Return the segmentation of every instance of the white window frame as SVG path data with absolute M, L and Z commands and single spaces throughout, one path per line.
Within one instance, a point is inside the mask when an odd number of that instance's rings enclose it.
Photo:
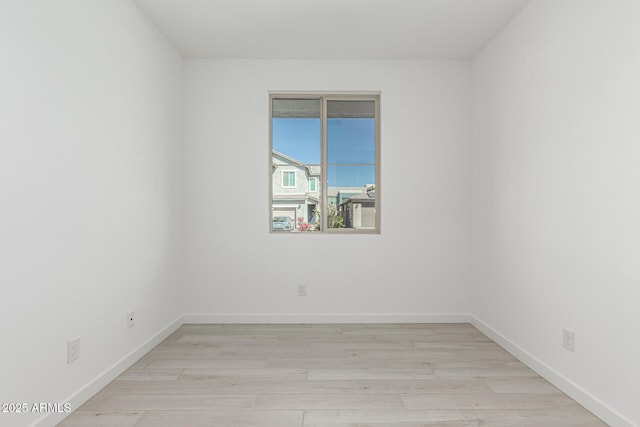
M 274 99 L 302 99 L 306 98 L 313 99 L 319 99 L 321 103 L 321 112 L 320 116 L 321 128 L 321 167 L 322 171 L 321 180 L 316 177 L 316 192 L 318 192 L 317 187 L 320 183 L 321 203 L 320 207 L 322 228 L 319 233 L 310 233 L 313 234 L 381 234 L 381 141 L 380 92 L 342 93 L 310 92 L 270 92 L 268 97 L 269 107 L 269 162 L 270 172 L 269 203 L 273 205 L 273 176 L 271 172 L 273 146 L 272 109 Z M 327 119 L 326 114 L 328 101 L 359 101 L 375 101 L 375 190 L 376 194 L 375 201 L 375 227 L 371 229 L 337 228 L 326 228 L 328 205 L 328 186 L 326 185 L 328 165 L 327 152 Z M 282 188 L 296 188 L 294 187 L 285 187 L 282 184 Z M 309 233 L 291 233 L 295 234 L 309 234 Z M 272 206 L 269 206 L 270 216 Z M 269 225 L 271 231 L 271 219 Z
M 318 177 L 310 177 L 309 180 L 309 192 L 318 192 Z M 311 186 L 311 185 L 312 181 L 314 183 L 314 187 L 315 187 L 312 191 Z
M 295 189 L 297 186 L 297 176 L 296 171 L 290 170 L 282 170 L 281 173 L 281 186 L 282 188 L 291 189 Z M 284 177 L 285 173 L 289 174 L 293 174 L 293 185 L 291 186 L 285 186 L 284 183 Z

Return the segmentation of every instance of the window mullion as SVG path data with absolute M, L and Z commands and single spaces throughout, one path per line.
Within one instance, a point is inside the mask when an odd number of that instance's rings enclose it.
M 322 216 L 321 223 L 321 231 L 327 231 L 328 211 L 328 183 L 327 176 L 328 178 L 327 161 L 327 145 L 326 141 L 327 135 L 326 110 L 326 98 L 321 96 L 321 109 L 320 113 L 321 123 L 321 195 L 322 204 L 321 202 L 321 212 Z

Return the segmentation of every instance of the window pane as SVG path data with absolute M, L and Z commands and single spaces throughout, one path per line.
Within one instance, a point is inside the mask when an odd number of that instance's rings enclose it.
M 293 181 L 293 173 L 291 172 L 283 172 L 283 187 L 290 187 L 294 186 Z
M 293 231 L 311 231 L 319 228 L 320 195 L 309 193 L 312 178 L 321 178 L 321 129 L 320 116 L 321 102 L 319 98 L 307 99 L 273 98 L 272 103 L 272 216 L 288 216 L 293 219 Z M 272 230 L 279 226 L 274 223 Z
M 329 205 L 327 227 L 335 228 L 375 229 L 376 205 L 375 189 L 376 177 L 375 153 L 376 143 L 375 101 L 327 101 L 327 171 L 328 199 L 336 202 Z

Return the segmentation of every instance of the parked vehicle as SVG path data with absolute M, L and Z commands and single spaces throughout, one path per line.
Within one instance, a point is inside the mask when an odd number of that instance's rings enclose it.
M 286 216 L 277 216 L 273 218 L 272 225 L 272 231 L 290 231 L 294 229 L 294 225 L 293 221 L 290 217 Z

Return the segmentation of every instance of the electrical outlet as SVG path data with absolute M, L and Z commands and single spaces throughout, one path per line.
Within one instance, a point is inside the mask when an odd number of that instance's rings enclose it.
M 80 355 L 80 338 L 74 338 L 76 339 L 69 340 L 67 344 L 67 364 L 71 363 L 76 360 L 79 359 Z
M 575 352 L 575 332 L 571 330 L 565 328 L 564 330 L 563 328 L 563 347 L 569 351 L 574 352 Z
M 127 327 L 130 329 L 134 327 L 135 325 L 135 312 L 128 312 L 127 315 Z
M 298 296 L 307 296 L 307 286 L 304 284 L 298 284 L 297 286 L 298 292 Z

